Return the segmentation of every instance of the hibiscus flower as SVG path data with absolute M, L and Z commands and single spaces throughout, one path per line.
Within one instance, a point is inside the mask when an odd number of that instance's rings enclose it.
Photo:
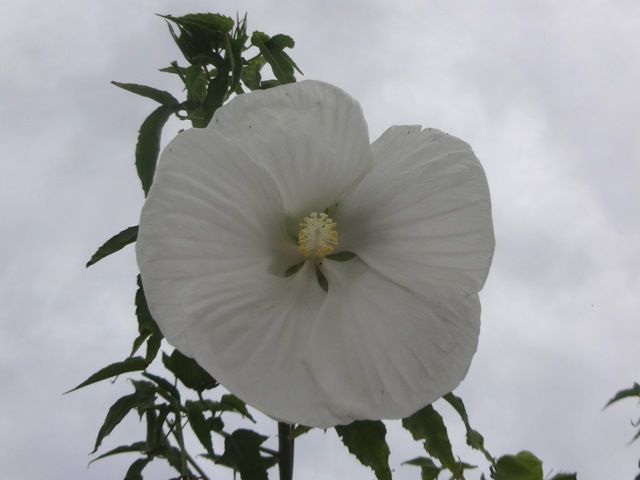
M 340 89 L 322 82 L 305 81 L 238 96 L 217 110 L 208 128 L 182 131 L 162 152 L 153 184 L 142 211 L 136 252 L 150 311 L 169 343 L 194 359 L 232 393 L 279 421 L 324 427 L 358 420 L 404 418 L 455 388 L 465 376 L 477 347 L 480 319 L 478 293 L 486 279 L 494 248 L 489 190 L 482 167 L 467 143 L 440 131 L 413 126 L 393 126 L 370 145 L 367 125 L 358 103 Z

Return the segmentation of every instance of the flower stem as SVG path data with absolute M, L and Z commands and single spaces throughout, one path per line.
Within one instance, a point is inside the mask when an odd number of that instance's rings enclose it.
M 282 422 L 278 422 L 279 454 L 279 476 L 280 480 L 293 480 L 294 445 L 294 439 L 292 433 L 292 425 Z

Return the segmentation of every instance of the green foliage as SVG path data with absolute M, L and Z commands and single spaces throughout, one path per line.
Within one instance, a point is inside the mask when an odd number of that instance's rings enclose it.
M 357 421 L 348 425 L 336 426 L 335 428 L 343 443 L 352 454 L 364 465 L 372 469 L 378 480 L 387 480 L 391 479 L 391 472 L 388 461 L 390 452 L 386 440 L 386 426 L 380 421 Z
M 522 451 L 514 455 L 505 455 L 499 458 L 496 462 L 494 480 L 543 480 L 543 474 L 542 463 L 533 453 L 526 451 Z
M 293 39 L 287 35 L 281 34 L 270 37 L 263 32 L 255 31 L 251 37 L 251 43 L 258 48 L 266 61 L 270 66 L 277 80 L 282 83 L 288 83 L 295 82 L 294 69 L 303 74 L 298 67 L 284 50 L 286 48 L 293 48 L 295 44 Z
M 155 110 L 145 119 L 140 128 L 138 135 L 138 139 L 135 151 L 136 167 L 142 187 L 146 197 L 152 184 L 160 149 L 160 143 L 162 130 L 169 117 L 181 109 L 180 105 L 162 105 Z
M 136 241 L 138 232 L 138 226 L 131 226 L 120 232 L 109 239 L 101 246 L 98 249 L 87 263 L 86 268 L 96 263 L 102 259 L 120 250 L 126 246 Z
M 175 349 L 170 356 L 163 354 L 162 359 L 163 363 L 167 369 L 173 373 L 185 386 L 198 392 L 214 388 L 218 385 L 217 381 L 194 360 L 184 355 Z
M 402 463 L 404 465 L 411 465 L 420 467 L 421 471 L 421 480 L 436 480 L 443 469 L 435 464 L 432 459 L 424 457 L 417 457 L 413 459 Z
M 116 86 L 135 94 L 149 98 L 163 105 L 177 105 L 179 102 L 175 97 L 168 92 L 143 85 L 131 83 L 124 83 L 113 81 L 111 83 Z
M 402 420 L 402 426 L 411 433 L 414 440 L 424 440 L 423 445 L 427 453 L 441 462 L 442 465 L 451 472 L 456 479 L 463 478 L 463 468 L 454 458 L 451 445 L 445 424 L 441 416 L 430 404 L 412 415 Z
M 631 398 L 640 399 L 640 384 L 634 381 L 634 384 L 629 388 L 618 391 L 606 404 L 604 408 L 606 408 L 611 405 L 624 399 Z M 632 443 L 637 440 L 640 436 L 640 428 L 632 438 L 629 443 Z M 640 419 L 636 420 L 631 422 L 634 427 L 640 427 Z M 636 480 L 640 480 L 640 474 L 637 474 Z M 638 464 L 640 468 L 640 461 Z
M 640 384 L 634 383 L 632 387 L 618 391 L 607 403 L 605 406 L 605 408 L 623 399 L 630 398 L 640 398 Z
M 239 472 L 242 480 L 267 480 L 267 465 L 260 453 L 260 447 L 267 437 L 258 434 L 252 430 L 240 429 L 235 431 L 225 439 L 225 451 L 220 460 L 222 464 L 230 466 L 235 470 Z
M 153 404 L 155 397 L 155 390 L 152 385 L 147 382 L 134 382 L 135 392 L 132 394 L 124 396 L 117 400 L 110 408 L 96 438 L 95 444 L 92 453 L 96 452 L 104 438 L 110 434 L 113 430 L 125 417 L 129 412 L 135 408 L 142 412 L 148 408 Z
M 135 311 L 138 324 L 138 330 L 139 334 L 133 342 L 132 350 L 130 355 L 133 356 L 144 342 L 147 341 L 147 349 L 145 357 L 145 361 L 149 364 L 154 360 L 159 350 L 163 336 L 158 327 L 149 310 L 140 275 L 137 275 L 137 289 L 135 297 Z
M 452 392 L 451 392 L 442 398 L 449 403 L 460 416 L 465 426 L 466 432 L 466 442 L 470 447 L 483 453 L 486 459 L 493 465 L 495 464 L 495 460 L 487 450 L 484 445 L 484 438 L 480 433 L 472 428 L 463 401 Z
M 64 393 L 69 393 L 94 383 L 110 378 L 126 373 L 144 370 L 147 365 L 145 359 L 138 357 L 131 357 L 119 362 L 113 363 L 101 369 L 89 377 L 84 381 L 72 389 Z

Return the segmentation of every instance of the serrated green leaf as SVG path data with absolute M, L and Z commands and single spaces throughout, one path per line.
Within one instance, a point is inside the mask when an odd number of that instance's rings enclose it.
M 125 475 L 124 480 L 143 480 L 142 471 L 146 466 L 152 459 L 152 457 L 143 457 L 145 458 L 140 458 L 134 461 L 130 466 Z
M 91 460 L 90 464 L 101 459 L 111 456 L 124 453 L 141 452 L 145 451 L 146 447 L 146 442 L 135 442 L 135 443 L 128 445 L 119 446 Z
M 185 408 L 189 422 L 194 433 L 209 454 L 213 456 L 214 454 L 209 425 L 203 413 L 203 406 L 201 402 L 187 401 L 185 404 Z
M 442 468 L 438 466 L 434 463 L 432 459 L 424 457 L 416 457 L 416 458 L 403 462 L 403 465 L 410 465 L 417 466 L 421 468 L 421 480 L 436 480 L 442 470 Z
M 143 85 L 131 83 L 124 83 L 113 81 L 111 83 L 116 86 L 133 93 L 153 100 L 163 105 L 174 105 L 180 102 L 172 95 L 168 92 L 151 87 Z
M 169 23 L 169 29 L 174 40 L 187 60 L 193 64 L 212 64 L 219 68 L 222 60 L 218 52 L 224 47 L 225 40 L 233 26 L 233 19 L 221 15 L 205 13 L 207 14 L 192 14 L 179 17 L 175 17 L 168 15 L 159 15 L 167 20 L 176 24 L 180 32 L 179 36 Z
M 131 226 L 120 232 L 112 237 L 103 244 L 98 249 L 87 263 L 86 268 L 96 263 L 102 259 L 118 251 L 137 240 L 138 226 Z
M 64 393 L 69 393 L 94 383 L 126 373 L 144 370 L 147 365 L 145 361 L 142 357 L 130 357 L 123 361 L 114 363 L 100 370 L 89 377 L 77 386 L 70 390 Z
M 140 275 L 137 275 L 137 289 L 135 297 L 135 311 L 138 324 L 138 328 L 139 336 L 134 340 L 130 356 L 135 354 L 145 340 L 148 340 L 147 349 L 145 360 L 149 364 L 153 361 L 160 347 L 161 341 L 163 337 L 156 322 L 152 317 L 148 307 Z
M 236 396 L 232 394 L 224 394 L 218 403 L 218 407 L 219 411 L 227 411 L 239 413 L 239 414 L 255 423 L 255 420 L 248 410 L 246 404 L 240 399 Z
M 177 24 L 185 27 L 194 26 L 200 27 L 211 31 L 215 31 L 223 33 L 230 32 L 234 25 L 234 20 L 230 17 L 214 13 L 199 13 L 195 14 L 188 14 L 180 17 L 176 17 L 169 15 L 158 15 L 161 17 L 172 21 Z
M 163 353 L 162 360 L 164 365 L 169 370 L 187 387 L 200 392 L 214 388 L 218 385 L 217 381 L 194 360 L 184 355 L 175 348 L 170 357 Z
M 143 121 L 138 134 L 138 139 L 135 150 L 136 166 L 137 171 L 146 197 L 153 181 L 159 153 L 162 129 L 171 115 L 181 108 L 176 105 L 162 105 L 155 110 Z
M 155 358 L 160 348 L 163 337 L 161 333 L 153 333 L 147 341 L 147 349 L 145 355 L 145 360 L 149 365 Z
M 460 416 L 465 426 L 466 434 L 466 443 L 472 448 L 482 452 L 485 457 L 491 464 L 495 464 L 495 459 L 493 457 L 486 449 L 484 445 L 484 439 L 482 435 L 471 427 L 468 415 L 464 404 L 461 398 L 457 397 L 453 392 L 451 392 L 443 396 L 444 400 L 448 402 Z
M 162 451 L 162 455 L 167 461 L 171 467 L 179 473 L 182 474 L 182 458 L 181 451 L 177 448 L 169 445 L 167 441 Z M 190 471 L 188 478 L 192 478 Z
M 609 406 L 614 403 L 626 398 L 635 397 L 640 397 L 640 384 L 634 382 L 633 386 L 627 389 L 621 390 L 614 395 L 607 403 L 604 408 Z
M 504 455 L 497 460 L 495 468 L 495 480 L 543 480 L 543 475 L 542 462 L 534 455 L 530 452 L 526 451 L 522 451 L 515 455 Z
M 302 73 L 290 57 L 284 51 L 284 47 L 293 47 L 293 40 L 284 35 L 277 35 L 272 38 L 262 32 L 256 31 L 252 33 L 251 44 L 258 48 L 263 57 L 269 64 L 277 80 L 281 83 L 291 83 L 296 81 L 294 74 L 294 69 Z
M 105 437 L 109 435 L 120 423 L 129 412 L 135 408 L 145 408 L 151 404 L 152 406 L 155 395 L 154 391 L 144 387 L 140 381 L 138 384 L 133 383 L 136 388 L 135 393 L 119 398 L 109 409 L 96 438 L 96 442 L 92 454 L 97 451 Z
M 203 114 L 204 115 L 203 122 L 205 126 L 209 124 L 215 112 L 225 101 L 229 87 L 229 79 L 228 70 L 224 69 L 225 70 L 219 70 L 217 76 L 209 81 L 205 98 L 202 104 Z
M 294 439 L 307 433 L 313 429 L 313 427 L 306 426 L 301 424 L 297 424 L 293 429 L 291 433 L 292 438 Z
M 262 56 L 260 56 L 253 59 L 244 66 L 241 73 L 241 78 L 242 82 L 246 85 L 246 87 L 253 91 L 254 90 L 260 89 L 260 83 L 262 79 L 261 74 L 261 70 L 266 62 Z
M 550 480 L 577 480 L 577 474 L 575 473 L 562 473 L 562 472 L 553 476 Z
M 378 480 L 387 480 L 391 479 L 391 473 L 388 462 L 389 454 L 389 448 L 386 442 L 386 426 L 380 421 L 356 421 L 348 425 L 335 426 L 335 428 L 343 443 L 352 454 L 364 465 L 372 469 Z
M 220 462 L 226 465 L 229 465 L 239 472 L 242 480 L 268 480 L 267 471 L 267 466 L 258 449 L 267 438 L 253 431 L 244 429 L 238 429 L 225 438 L 225 449 L 224 453 L 220 458 Z
M 445 424 L 441 416 L 431 405 L 428 405 L 411 416 L 402 420 L 403 427 L 410 432 L 415 440 L 424 440 L 424 448 L 431 456 L 439 460 L 445 468 L 452 472 L 455 478 L 462 478 L 462 468 L 454 458 L 451 445 Z
M 161 377 L 147 372 L 143 372 L 142 375 L 146 378 L 153 381 L 158 387 L 158 393 L 164 398 L 173 404 L 180 405 L 180 394 L 177 388 L 168 381 Z

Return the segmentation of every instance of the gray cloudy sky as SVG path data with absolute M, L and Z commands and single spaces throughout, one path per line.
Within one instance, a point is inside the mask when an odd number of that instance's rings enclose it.
M 634 432 L 628 421 L 640 414 L 633 401 L 602 412 L 603 403 L 617 390 L 639 380 L 640 242 L 640 90 L 640 3 L 635 0 L 495 1 L 408 0 L 324 1 L 248 0 L 224 3 L 221 13 L 249 12 L 249 28 L 292 35 L 298 43 L 292 55 L 308 77 L 328 81 L 348 91 L 362 103 L 374 139 L 390 124 L 409 123 L 439 128 L 469 141 L 485 166 L 492 192 L 497 245 L 494 265 L 483 293 L 483 324 L 479 350 L 468 377 L 459 389 L 477 426 L 495 455 L 529 449 L 544 460 L 545 469 L 578 471 L 580 479 L 634 478 L 640 445 L 624 445 Z M 125 357 L 135 329 L 132 305 L 136 268 L 131 248 L 85 271 L 83 265 L 98 244 L 122 228 L 135 224 L 143 200 L 132 164 L 137 127 L 154 105 L 109 85 L 110 80 L 146 83 L 179 93 L 171 77 L 156 70 L 179 56 L 157 12 L 178 14 L 215 9 L 217 5 L 207 1 L 61 1 L 5 0 L 0 7 L 0 142 L 4 148 L 0 194 L 0 478 L 112 479 L 122 477 L 131 458 L 114 458 L 86 467 L 94 437 L 109 405 L 130 387 L 124 382 L 100 385 L 65 397 L 59 394 L 107 363 Z M 314 432 L 298 442 L 296 463 L 297 479 L 372 478 L 346 452 L 332 433 Z M 418 471 L 399 464 L 420 451 L 394 423 L 389 426 L 396 479 L 417 479 Z M 106 447 L 136 441 L 141 427 L 133 420 L 115 432 Z M 458 446 L 463 443 L 461 429 L 451 416 L 450 428 Z M 152 467 L 148 478 L 167 476 L 163 467 Z M 178 127 L 172 123 L 165 139 Z

